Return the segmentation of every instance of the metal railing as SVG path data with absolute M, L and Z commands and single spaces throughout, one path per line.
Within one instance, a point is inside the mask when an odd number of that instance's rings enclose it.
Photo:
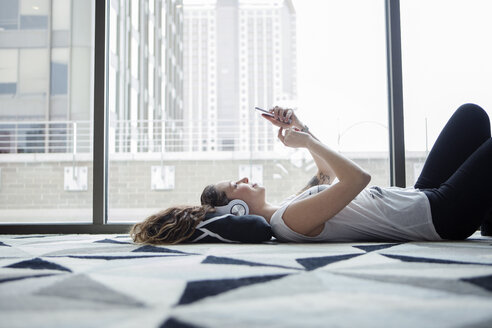
M 110 153 L 154 153 L 177 152 L 253 151 L 272 151 L 275 146 L 275 133 L 268 124 L 252 121 L 248 124 L 239 123 L 235 120 L 201 121 L 168 120 L 164 121 L 135 120 L 118 120 L 110 123 L 108 135 Z M 67 153 L 74 154 L 91 152 L 93 143 L 93 126 L 91 121 L 51 121 L 47 122 L 33 121 L 5 122 L 0 122 L 0 153 Z
M 24 121 L 18 122 L 0 122 L 0 153 L 86 153 L 91 152 L 92 142 L 92 124 L 88 121 L 52 121 L 46 122 L 34 121 L 30 122 Z

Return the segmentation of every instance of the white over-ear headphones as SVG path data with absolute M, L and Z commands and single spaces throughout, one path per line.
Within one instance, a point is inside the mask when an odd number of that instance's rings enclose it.
M 237 199 L 235 199 L 230 201 L 227 205 L 223 206 L 219 206 L 215 207 L 216 211 L 216 213 L 221 214 L 231 214 L 236 216 L 247 215 L 249 214 L 249 208 L 247 204 L 243 200 Z

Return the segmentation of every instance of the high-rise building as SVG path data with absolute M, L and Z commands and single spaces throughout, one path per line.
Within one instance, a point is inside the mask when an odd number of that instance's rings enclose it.
M 296 99 L 296 40 L 295 11 L 290 0 L 254 0 L 216 0 L 208 1 L 184 0 L 183 52 L 184 74 L 184 139 L 188 149 L 195 151 L 270 151 L 273 143 L 267 141 L 273 137 L 273 132 L 269 123 L 263 121 L 253 107 L 257 106 L 267 108 L 279 103 Z
M 183 111 L 182 92 L 183 75 L 182 70 L 182 0 L 173 0 L 157 1 L 151 0 L 137 1 L 111 0 L 110 4 L 109 53 L 109 86 L 108 99 L 110 118 L 110 146 L 114 152 L 158 152 L 183 150 L 176 146 L 181 143 L 177 138 Z
M 239 86 L 239 104 L 238 113 L 241 124 L 240 131 L 239 150 L 244 151 L 269 151 L 272 146 L 271 140 L 274 136 L 270 124 L 265 122 L 259 115 L 252 110 L 254 106 L 265 108 L 278 104 L 284 104 L 297 99 L 296 54 L 296 20 L 294 8 L 290 0 L 280 1 L 257 1 L 245 0 L 239 2 L 238 36 Z
M 184 81 L 183 108 L 184 129 L 183 138 L 185 148 L 190 151 L 216 151 L 218 139 L 217 134 L 217 57 L 217 31 L 216 22 L 219 15 L 216 11 L 216 1 L 202 1 L 184 0 L 183 52 L 183 67 Z
M 165 124 L 165 151 L 183 151 L 183 127 L 184 123 L 183 118 L 183 39 L 183 23 L 184 21 L 182 0 L 166 0 L 166 6 L 162 12 L 163 18 L 163 30 L 165 41 L 165 46 L 161 50 L 162 61 L 165 66 L 164 72 L 165 76 L 165 83 L 161 86 L 163 89 L 163 107 L 161 119 Z

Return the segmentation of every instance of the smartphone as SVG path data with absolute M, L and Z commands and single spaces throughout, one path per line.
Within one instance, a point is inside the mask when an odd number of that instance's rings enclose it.
M 272 117 L 273 117 L 275 116 L 271 113 L 261 108 L 257 107 L 255 107 L 255 109 L 262 112 L 266 115 Z
M 274 117 L 274 114 L 271 113 L 261 108 L 257 107 L 254 108 L 257 110 L 263 112 L 263 114 L 268 115 L 266 116 Z M 291 124 L 292 122 L 292 121 L 290 118 L 288 122 L 287 123 L 287 124 Z

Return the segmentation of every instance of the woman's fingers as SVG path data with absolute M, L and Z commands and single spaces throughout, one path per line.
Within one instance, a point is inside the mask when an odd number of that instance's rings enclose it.
M 281 120 L 274 117 L 271 117 L 264 114 L 262 114 L 262 118 L 263 117 L 269 121 L 276 126 L 286 128 L 287 128 L 291 125 L 289 123 L 285 123 L 281 121 Z
M 286 124 L 290 124 L 291 118 L 293 115 L 293 111 L 290 109 L 285 109 L 278 106 L 273 107 L 275 108 L 270 109 L 270 111 L 273 115 L 274 113 L 274 118 L 280 122 Z
M 274 109 L 274 111 L 275 119 L 279 120 L 281 109 L 280 107 L 276 106 Z
M 288 109 L 285 118 L 286 116 L 286 121 L 289 121 L 291 119 L 293 112 L 291 109 Z

